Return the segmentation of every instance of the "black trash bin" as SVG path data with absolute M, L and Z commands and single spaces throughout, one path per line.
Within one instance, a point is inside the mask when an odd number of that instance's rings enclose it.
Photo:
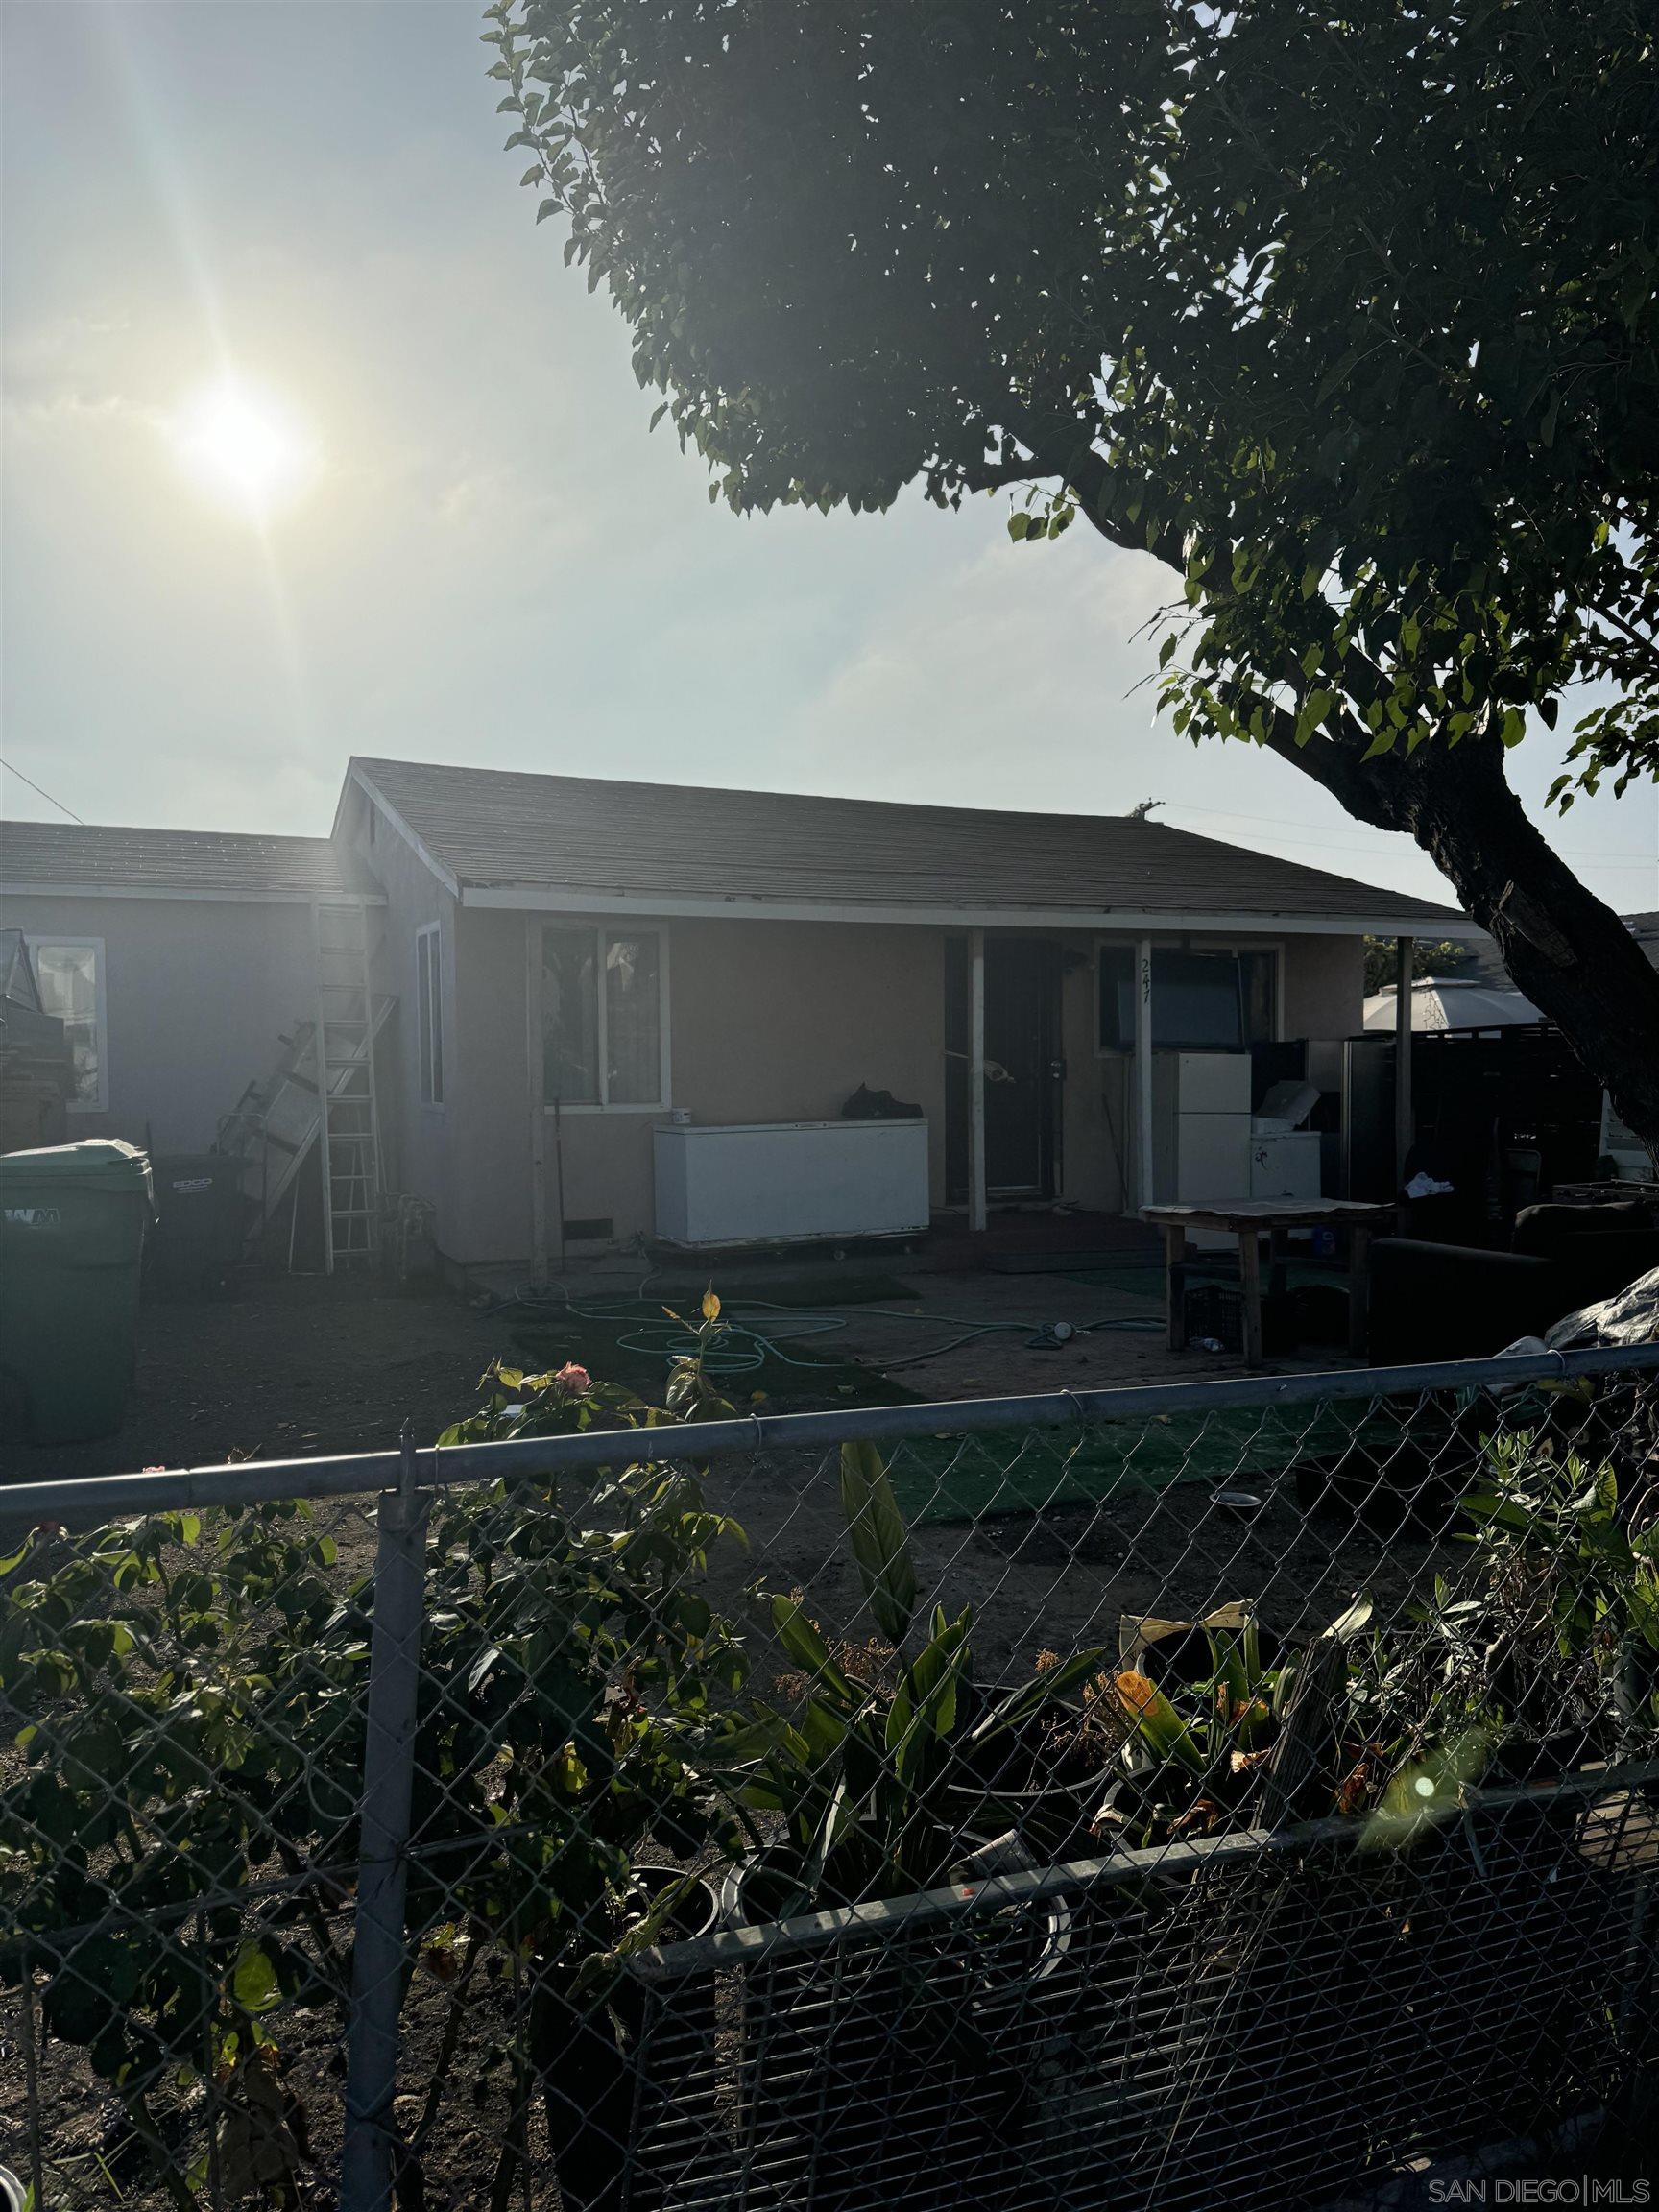
M 148 1277 L 156 1288 L 170 1296 L 211 1296 L 223 1291 L 243 1249 L 246 1210 L 242 1184 L 243 1162 L 234 1155 L 205 1153 L 154 1157 L 152 1164 L 156 1219 L 155 1237 L 146 1257 Z

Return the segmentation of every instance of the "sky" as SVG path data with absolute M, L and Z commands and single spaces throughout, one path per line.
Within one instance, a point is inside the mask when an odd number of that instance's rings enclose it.
M 60 818 L 25 777 L 91 821 L 324 834 L 351 752 L 534 770 L 1000 806 L 1117 813 L 1154 798 L 1173 825 L 1430 898 L 1448 888 L 1411 842 L 1358 826 L 1295 770 L 1249 747 L 1186 744 L 1152 717 L 1161 569 L 1077 528 L 1053 544 L 1011 544 L 1005 495 L 944 516 L 912 496 L 885 517 L 731 516 L 634 382 L 621 321 L 562 260 L 559 223 L 536 225 L 471 0 L 4 0 L 0 147 L 4 502 L 0 515 L 0 806 L 16 817 Z M 1549 831 L 1593 888 L 1623 910 L 1659 905 L 1659 805 L 1649 786 L 1583 805 Z M 203 466 L 204 398 L 231 388 L 276 445 L 282 489 L 257 513 Z M 1538 819 L 1565 740 L 1539 730 L 1511 757 L 1514 778 Z

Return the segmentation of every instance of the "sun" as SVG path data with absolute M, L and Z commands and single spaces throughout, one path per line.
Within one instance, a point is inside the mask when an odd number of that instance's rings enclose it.
M 315 445 L 301 423 L 273 397 L 228 377 L 194 396 L 179 410 L 172 426 L 173 444 L 180 460 L 204 490 L 260 522 L 298 500 L 309 487 L 318 468 Z

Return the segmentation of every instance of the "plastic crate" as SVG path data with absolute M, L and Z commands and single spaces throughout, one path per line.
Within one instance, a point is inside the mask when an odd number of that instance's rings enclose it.
M 1244 1348 L 1243 1293 L 1239 1285 L 1221 1282 L 1209 1282 L 1190 1286 L 1184 1293 L 1187 1342 L 1190 1345 L 1201 1338 L 1219 1343 L 1224 1352 L 1241 1357 Z M 1263 1292 L 1262 1299 L 1263 1355 L 1280 1356 L 1295 1350 L 1297 1334 L 1292 1296 Z

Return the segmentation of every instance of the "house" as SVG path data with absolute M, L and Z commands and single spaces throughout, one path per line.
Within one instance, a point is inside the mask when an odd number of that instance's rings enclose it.
M 1056 1198 L 1115 1214 L 1138 1205 L 1132 1061 L 1147 974 L 1152 1046 L 1224 1048 L 1275 1038 L 1341 1038 L 1361 1028 L 1364 935 L 1444 934 L 1455 912 L 1140 819 L 1009 812 L 516 774 L 363 757 L 349 764 L 333 835 L 373 872 L 388 898 L 389 988 L 417 1012 L 418 1036 L 402 1062 L 400 1171 L 404 1185 L 435 1202 L 441 1247 L 463 1263 L 538 1260 L 566 1237 L 618 1241 L 654 1229 L 656 1128 L 672 1110 L 710 1125 L 789 1125 L 832 1119 L 861 1084 L 920 1108 L 926 1124 L 929 1204 L 982 1221 L 987 1205 Z M 979 1060 L 990 1074 L 975 1115 L 970 1072 Z
M 23 930 L 43 1005 L 68 1027 L 76 1073 L 68 1116 L 70 1137 L 112 1136 L 165 1153 L 207 1150 L 250 1083 L 264 1074 L 280 1051 L 280 1037 L 310 1019 L 317 1005 L 313 903 L 318 900 L 384 905 L 378 887 L 350 851 L 325 837 L 259 836 L 6 820 L 0 824 L 0 926 Z
M 983 1226 L 989 1208 L 1061 1199 L 1103 1213 L 1132 1212 L 1151 1197 L 1155 1151 L 1173 1108 L 1154 1063 L 1282 1040 L 1345 1038 L 1361 1030 L 1364 936 L 1443 935 L 1463 919 L 1449 909 L 1140 819 L 926 806 L 353 758 L 328 840 L 221 838 L 10 824 L 0 835 L 0 913 L 47 948 L 46 972 L 82 979 L 59 995 L 95 1043 L 84 1122 L 171 1145 L 204 1142 L 316 998 L 314 904 L 356 900 L 370 918 L 373 993 L 397 1006 L 372 1059 L 380 1180 L 430 1205 L 438 1247 L 456 1265 L 541 1266 L 656 1232 L 673 1124 L 785 1136 L 838 1119 L 861 1085 L 916 1117 L 902 1145 L 923 1179 L 917 1207 Z M 805 1138 L 766 1147 L 775 1173 L 813 1179 Z

